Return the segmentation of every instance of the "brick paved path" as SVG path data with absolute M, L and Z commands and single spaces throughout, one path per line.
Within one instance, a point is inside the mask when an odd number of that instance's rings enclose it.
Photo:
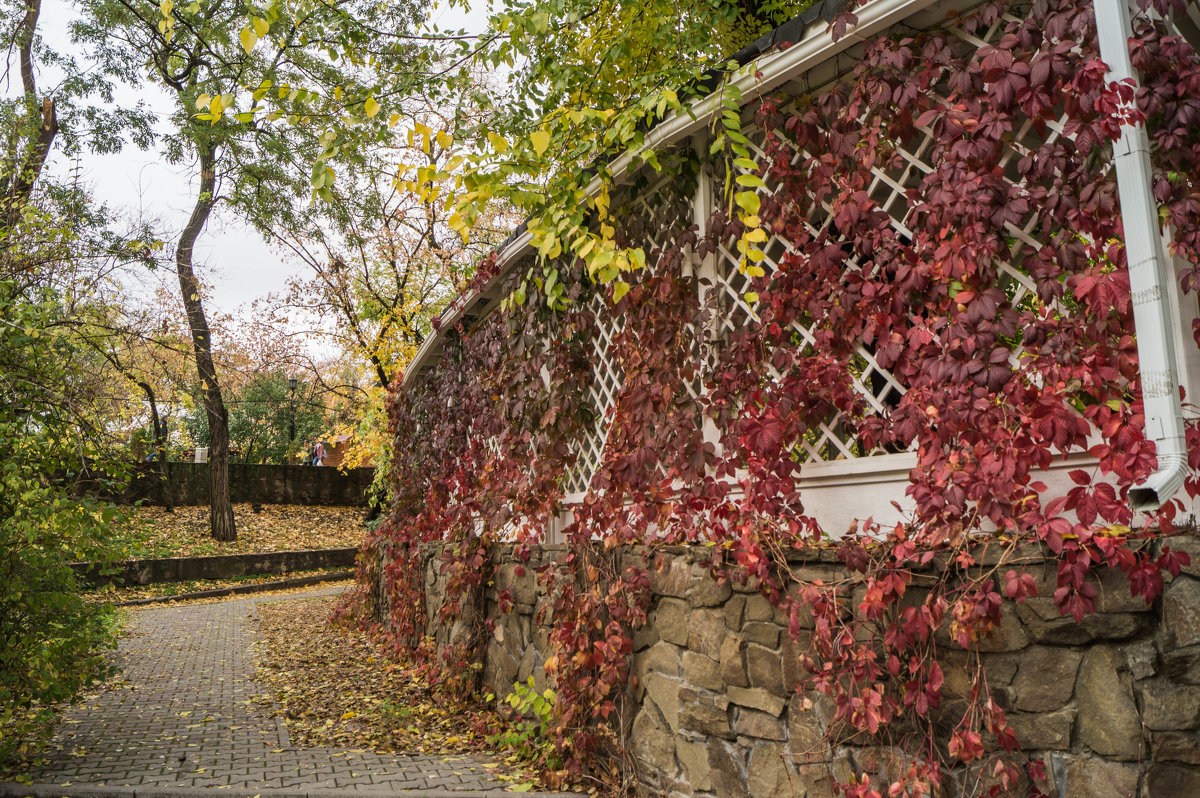
M 253 682 L 254 599 L 142 611 L 132 614 L 130 631 L 121 641 L 117 657 L 123 672 L 116 683 L 68 711 L 52 742 L 49 763 L 31 775 L 36 783 L 62 785 L 190 787 L 406 790 L 490 790 L 504 787 L 482 767 L 482 760 L 467 756 L 392 755 L 324 749 L 298 749 L 289 746 L 286 731 L 273 715 L 269 699 L 250 700 L 264 692 Z M 308 596 L 332 592 L 327 589 L 304 594 Z

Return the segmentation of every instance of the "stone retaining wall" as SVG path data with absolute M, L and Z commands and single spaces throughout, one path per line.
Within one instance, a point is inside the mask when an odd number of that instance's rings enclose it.
M 1200 538 L 1176 538 L 1170 545 L 1191 554 L 1193 562 L 1152 607 L 1133 596 L 1120 572 L 1103 572 L 1098 579 L 1097 613 L 1080 624 L 1060 616 L 1051 599 L 1056 586 L 1053 563 L 1034 569 L 1040 597 L 1020 605 L 1004 602 L 1002 627 L 981 644 L 993 697 L 1005 707 L 1026 756 L 1043 760 L 1055 794 L 1062 798 L 1178 798 L 1200 794 Z M 655 549 L 648 565 L 653 596 L 647 627 L 636 632 L 625 742 L 636 762 L 640 792 L 647 795 L 784 796 L 832 797 L 830 772 L 877 771 L 882 749 L 848 746 L 826 753 L 821 739 L 831 712 L 819 695 L 809 710 L 795 688 L 800 676 L 798 657 L 807 640 L 792 642 L 782 615 L 754 590 L 716 584 L 701 564 L 712 550 Z M 487 645 L 484 680 L 501 697 L 532 675 L 541 689 L 548 628 L 536 619 L 547 598 L 537 582 L 536 569 L 552 565 L 563 549 L 543 546 L 523 565 L 505 548 L 496 555 L 496 580 L 488 589 L 487 606 L 496 628 Z M 946 680 L 942 710 L 948 718 L 961 711 L 970 685 L 965 654 L 944 638 L 941 661 Z M 431 624 L 444 593 L 437 549 L 426 552 L 425 575 Z M 799 565 L 806 580 L 841 574 L 829 552 L 814 552 Z M 620 551 L 621 565 L 647 562 L 644 548 Z M 497 600 L 500 590 L 508 590 L 515 605 L 511 612 L 499 613 Z M 443 643 L 451 630 L 438 630 Z
M 374 468 L 344 469 L 295 465 L 265 465 L 231 464 L 229 470 L 231 500 L 235 503 L 290 504 L 332 506 L 367 506 L 366 492 L 374 477 Z M 170 500 L 174 505 L 205 505 L 209 503 L 209 463 L 168 462 L 168 488 Z M 158 470 L 153 464 L 141 464 L 132 482 L 119 500 L 126 504 L 141 501 L 151 504 L 161 504 Z
M 357 547 L 195 557 L 161 558 L 121 561 L 108 566 L 94 563 L 73 563 L 72 567 L 83 581 L 92 585 L 115 584 L 120 586 L 206 579 L 228 579 L 248 575 L 276 574 L 296 571 L 353 566 L 357 555 Z

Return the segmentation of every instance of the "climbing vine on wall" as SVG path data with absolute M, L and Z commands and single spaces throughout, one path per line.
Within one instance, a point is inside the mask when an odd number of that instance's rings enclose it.
M 591 283 L 581 262 L 538 269 L 563 287 L 562 297 L 517 271 L 504 278 L 506 291 L 521 295 L 471 329 L 444 330 L 442 360 L 428 376 L 393 393 L 389 410 L 397 437 L 395 507 L 367 547 L 383 553 L 391 630 L 399 650 L 422 653 L 447 685 L 466 691 L 487 630 L 480 602 L 496 542 L 511 539 L 527 552 L 560 514 L 583 439 L 606 422 L 602 456 L 564 532 L 569 546 L 556 567 L 542 571 L 554 618 L 546 670 L 558 680 L 554 738 L 569 775 L 605 774 L 618 751 L 633 632 L 645 621 L 653 563 L 616 556 L 625 544 L 700 543 L 711 545 L 713 577 L 752 583 L 790 618 L 792 639 L 806 642 L 804 695 L 828 701 L 840 733 L 886 734 L 912 758 L 885 778 L 861 774 L 841 787 L 852 796 L 924 794 L 960 765 L 976 768 L 978 791 L 1004 794 L 1025 777 L 1036 792 L 1045 774 L 1024 759 L 977 657 L 969 706 L 946 718 L 939 649 L 974 647 L 999 625 L 1005 601 L 1023 602 L 1039 591 L 1020 559 L 1030 545 L 1057 558 L 1054 605 L 1077 622 L 1095 610 L 1094 568 L 1115 567 L 1127 573 L 1133 594 L 1152 602 L 1188 557 L 1142 539 L 1174 530 L 1178 501 L 1149 516 L 1134 516 L 1126 492 L 1155 468 L 1154 445 L 1145 439 L 1128 279 L 1109 148 L 1123 120 L 1146 120 L 1154 149 L 1155 193 L 1189 292 L 1200 282 L 1200 57 L 1148 14 L 1137 19 L 1133 53 L 1142 88 L 1106 84 L 1090 4 L 1042 0 L 1029 5 L 994 1 L 938 30 L 870 41 L 852 72 L 819 93 L 758 100 L 746 134 L 759 153 L 749 172 L 723 153 L 682 149 L 660 154 L 670 181 L 654 190 L 655 214 L 646 213 L 646 185 L 612 188 L 615 236 L 622 246 L 646 246 L 648 267 L 630 275 L 630 291 L 618 298 Z M 803 508 L 801 443 L 833 415 L 865 451 L 916 452 L 907 492 L 914 509 L 907 524 L 823 530 Z M 783 240 L 767 270 L 756 255 L 739 259 L 751 312 L 730 328 L 728 298 L 709 288 L 698 265 L 729 250 L 753 228 L 764 230 L 762 251 Z M 733 177 L 739 167 L 755 197 L 722 202 L 700 231 L 686 204 L 701 171 Z M 425 616 L 421 545 L 445 541 L 449 596 L 437 620 Z M 785 566 L 787 550 L 836 547 L 846 578 L 807 583 Z M 914 148 L 928 170 L 902 196 L 903 211 L 879 205 L 877 176 L 910 170 Z M 855 386 L 864 352 L 901 387 L 872 406 Z M 1074 487 L 1059 495 L 1037 476 L 1058 457 L 1087 451 L 1097 466 L 1069 472 Z M 597 406 L 593 387 L 598 340 L 621 382 L 610 407 Z M 436 652 L 424 641 L 434 622 L 461 631 Z M 1200 469 L 1200 427 L 1188 426 L 1192 469 Z M 491 261 L 479 268 L 479 286 L 496 276 Z M 1200 495 L 1199 476 L 1185 490 Z

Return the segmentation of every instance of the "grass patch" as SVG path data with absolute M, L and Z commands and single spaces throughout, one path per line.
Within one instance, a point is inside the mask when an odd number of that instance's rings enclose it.
M 179 506 L 171 513 L 160 507 L 133 507 L 124 509 L 124 518 L 115 522 L 114 544 L 125 559 L 138 559 L 243 554 L 296 550 L 304 550 L 358 546 L 365 534 L 364 520 L 366 512 L 364 508 L 287 505 L 255 505 L 245 503 L 233 505 L 238 537 L 236 541 L 224 543 L 212 540 L 208 506 Z

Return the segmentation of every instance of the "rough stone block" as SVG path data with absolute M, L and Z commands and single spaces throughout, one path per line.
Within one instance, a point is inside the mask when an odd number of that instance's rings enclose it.
M 990 654 L 985 657 L 985 663 L 989 684 L 994 685 L 1010 685 L 1014 679 L 1021 663 L 1027 655 L 1025 651 L 1017 653 L 1003 654 Z
M 1164 671 L 1172 681 L 1195 685 L 1200 684 L 1200 645 L 1183 648 L 1165 650 L 1162 657 Z
M 497 570 L 497 587 L 510 590 L 513 600 L 519 604 L 533 605 L 537 598 L 537 592 L 536 573 L 526 565 L 514 563 L 502 563 Z M 522 575 L 517 575 L 519 570 Z
M 1200 577 L 1200 535 L 1181 535 L 1176 538 L 1171 538 L 1170 543 L 1171 551 L 1183 552 L 1188 554 L 1192 561 L 1180 569 L 1181 574 Z
M 751 594 L 759 592 L 761 584 L 761 580 L 757 577 L 746 577 L 744 573 L 734 573 L 731 585 L 735 592 L 743 594 Z
M 781 697 L 786 697 L 790 692 L 784 684 L 782 662 L 780 652 L 758 645 L 750 644 L 746 649 L 747 673 L 751 687 L 762 688 Z
M 711 768 L 708 761 L 708 749 L 704 743 L 690 741 L 682 739 L 676 739 L 676 757 L 681 767 L 691 794 L 712 789 Z
M 680 556 L 659 555 L 654 562 L 650 563 L 648 570 L 648 580 L 651 591 L 659 595 L 680 598 L 685 596 L 691 581 L 691 568 L 687 558 Z
M 725 620 L 727 629 L 733 630 L 737 630 L 741 629 L 744 622 L 744 612 L 746 601 L 746 597 L 741 595 L 733 595 L 724 605 Z
M 1172 538 L 1169 543 L 1171 550 L 1190 554 L 1190 564 L 1181 568 L 1181 573 L 1195 577 L 1200 577 L 1200 536 L 1191 535 Z
M 1176 647 L 1184 647 L 1200 643 L 1200 581 L 1189 577 L 1179 577 L 1165 591 L 1163 601 L 1163 623 L 1169 644 Z
M 770 742 L 763 742 L 756 744 L 750 754 L 747 768 L 749 792 L 756 798 L 791 798 L 798 794 L 797 777 L 790 771 L 781 744 Z
M 794 640 L 785 632 L 781 637 L 781 653 L 783 668 L 783 675 L 785 691 L 790 696 L 805 677 L 801 659 L 808 649 L 810 644 L 808 633 L 801 632 L 801 636 L 798 640 Z
M 1152 757 L 1156 761 L 1164 761 L 1177 762 L 1196 766 L 1200 766 L 1200 735 L 1193 731 L 1187 732 L 1170 731 L 1166 732 L 1151 732 L 1150 741 Z
M 1040 619 L 1036 613 L 1024 605 L 1019 605 L 1018 613 L 1026 623 L 1026 630 L 1032 642 L 1057 645 L 1081 645 L 1092 641 L 1096 638 L 1085 625 L 1077 623 L 1071 618 L 1056 617 L 1049 620 Z
M 1134 759 L 1139 757 L 1142 739 L 1141 724 L 1133 697 L 1130 676 L 1125 658 L 1118 650 L 1108 647 L 1096 647 L 1085 655 L 1077 680 L 1075 692 L 1080 724 L 1080 740 L 1097 754 L 1116 759 Z
M 1030 641 L 1029 636 L 1022 622 L 1010 603 L 1006 602 L 1001 607 L 1001 622 L 999 626 L 988 634 L 980 638 L 977 645 L 977 650 L 984 652 L 1002 652 L 1019 650 L 1028 645 Z
M 817 694 L 809 695 L 810 706 L 805 707 L 805 696 L 795 693 L 789 701 L 787 719 L 790 751 L 795 761 L 809 763 L 826 759 L 829 753 L 825 733 L 832 714 L 832 706 L 827 697 Z
M 688 651 L 683 654 L 682 660 L 684 680 L 690 684 L 716 691 L 724 689 L 724 682 L 721 675 L 721 665 L 706 656 L 692 651 Z
M 732 589 L 727 579 L 719 584 L 705 566 L 697 563 L 692 566 L 691 575 L 691 582 L 686 592 L 685 598 L 692 607 L 714 607 L 723 605 L 732 595 Z
M 1164 679 L 1156 679 L 1142 683 L 1143 722 L 1147 728 L 1158 731 L 1190 729 L 1195 728 L 1200 720 L 1200 686 L 1178 685 Z
M 760 688 L 745 688 L 732 686 L 728 688 L 727 693 L 730 703 L 763 711 L 777 717 L 781 715 L 785 706 L 784 700 L 778 696 Z
M 661 713 L 663 718 L 673 731 L 677 728 L 680 709 L 680 702 L 679 693 L 681 685 L 680 680 L 658 673 L 648 673 L 645 677 L 644 682 L 647 698 L 652 701 Z
M 683 649 L 670 643 L 664 642 L 659 642 L 648 649 L 636 659 L 636 670 L 642 674 L 653 672 L 661 673 L 674 677 L 678 676 L 680 672 L 680 663 Z
M 717 795 L 730 798 L 752 798 L 747 789 L 747 780 L 745 770 L 745 754 L 735 746 L 730 745 L 717 737 L 708 741 L 708 759 L 713 787 Z
M 1072 690 L 1083 653 L 1073 649 L 1038 647 L 1026 650 L 1013 680 L 1014 707 L 1020 711 L 1041 712 L 1062 708 L 1072 697 Z M 990 678 L 993 670 L 989 667 L 988 672 Z
M 1138 681 L 1154 676 L 1157 672 L 1159 667 L 1157 647 L 1152 639 L 1146 639 L 1123 647 L 1133 678 Z
M 834 786 L 833 776 L 828 765 L 824 764 L 809 764 L 800 766 L 798 770 L 800 782 L 804 789 L 803 793 L 797 793 L 807 798 L 834 798 L 839 794 Z
M 519 662 L 517 673 L 517 681 L 526 681 L 533 673 L 535 663 L 534 661 L 535 653 L 532 647 L 526 648 Z
M 642 651 L 658 642 L 661 639 L 656 628 L 653 623 L 647 623 L 634 630 L 633 635 L 633 651 Z
M 1071 732 L 1078 712 L 1073 708 L 1067 707 L 1052 712 L 1032 713 L 1013 713 L 1008 716 L 1009 723 L 1022 749 L 1029 750 L 1069 750 L 1071 746 Z
M 681 646 L 687 645 L 688 635 L 687 615 L 689 611 L 686 603 L 678 599 L 665 598 L 661 600 L 653 615 L 652 624 L 656 629 L 661 639 Z
M 943 696 L 951 698 L 962 698 L 970 695 L 971 685 L 971 671 L 966 653 L 960 650 L 948 650 L 940 655 L 939 660 L 943 674 L 943 685 L 942 690 Z
M 638 761 L 658 770 L 673 778 L 679 771 L 675 756 L 676 746 L 671 732 L 653 707 L 643 707 L 634 720 L 630 740 L 632 753 Z
M 517 680 L 518 660 L 509 655 L 505 650 L 492 645 L 489 652 L 489 663 L 495 667 L 495 679 L 499 687 L 495 693 L 502 696 L 511 690 L 512 686 Z
M 775 609 L 766 598 L 759 594 L 747 596 L 745 600 L 745 619 L 747 623 L 752 622 L 768 622 L 773 621 L 775 614 Z
M 1132 594 L 1127 576 L 1120 569 L 1105 569 L 1100 571 L 1094 581 L 1097 588 L 1096 607 L 1097 613 L 1131 613 L 1146 612 L 1152 608 L 1141 596 Z
M 742 687 L 749 686 L 746 657 L 746 643 L 740 635 L 728 635 L 722 642 L 720 652 L 720 663 L 722 679 L 726 684 Z
M 763 622 L 749 622 L 744 625 L 742 632 L 743 636 L 749 641 L 771 649 L 778 648 L 783 628 L 773 623 Z
M 720 661 L 721 647 L 726 631 L 723 611 L 711 609 L 697 609 L 692 611 L 689 617 L 688 642 L 688 648 L 709 657 L 715 661 Z
M 749 709 L 739 709 L 732 727 L 736 734 L 755 738 L 782 741 L 787 737 L 783 720 L 763 712 Z
M 1063 798 L 1127 798 L 1136 794 L 1138 778 L 1137 768 L 1095 758 L 1067 755 L 1065 759 L 1065 768 L 1057 769 L 1064 774 L 1065 784 L 1058 785 L 1058 794 Z
M 1095 639 L 1108 640 L 1124 640 L 1149 630 L 1154 622 L 1150 614 L 1143 612 L 1137 613 L 1115 613 L 1097 614 L 1085 617 L 1082 627 Z
M 1173 764 L 1155 764 L 1149 769 L 1143 798 L 1180 798 L 1200 795 L 1200 769 Z
M 727 711 L 710 706 L 694 703 L 683 704 L 679 717 L 679 727 L 684 730 L 698 733 L 708 737 L 717 737 L 725 739 L 734 739 L 734 734 L 731 727 Z

